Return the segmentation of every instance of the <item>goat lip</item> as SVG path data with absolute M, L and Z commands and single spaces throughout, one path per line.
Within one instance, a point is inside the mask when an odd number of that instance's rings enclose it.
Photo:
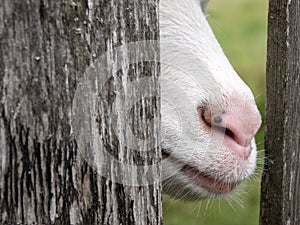
M 215 194 L 225 194 L 230 192 L 234 190 L 239 184 L 239 182 L 235 183 L 230 183 L 219 181 L 211 176 L 205 174 L 200 172 L 199 170 L 191 166 L 187 165 L 185 165 L 181 170 L 189 179 L 193 180 L 193 182 L 200 186 L 209 192 Z
M 169 159 L 182 168 L 179 170 L 182 174 L 182 175 L 186 177 L 198 186 L 199 186 L 204 189 L 210 193 L 217 195 L 220 195 L 228 193 L 234 190 L 241 182 L 231 183 L 219 181 L 217 178 L 213 178 L 213 177 L 205 173 L 200 171 L 196 168 L 175 158 L 169 153 L 163 149 L 162 151 L 162 155 L 164 159 L 168 158 Z

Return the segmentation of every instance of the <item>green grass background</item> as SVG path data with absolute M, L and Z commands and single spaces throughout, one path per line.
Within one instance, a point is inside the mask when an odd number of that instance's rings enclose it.
M 265 92 L 265 74 L 266 52 L 267 16 L 267 0 L 210 0 L 208 11 L 208 19 L 211 26 L 225 53 L 238 73 L 249 86 L 253 92 L 260 111 L 264 118 Z M 256 137 L 259 153 L 257 176 L 244 184 L 239 194 L 232 199 L 218 200 L 209 200 L 194 202 L 186 202 L 173 199 L 167 196 L 163 197 L 164 225 L 258 225 L 259 219 L 260 174 L 261 175 L 264 144 L 263 143 L 263 126 Z

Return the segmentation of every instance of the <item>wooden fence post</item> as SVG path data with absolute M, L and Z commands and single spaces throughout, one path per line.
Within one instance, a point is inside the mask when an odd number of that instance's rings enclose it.
M 28 1 L 10 0 L 0 1 L 0 224 L 53 224 L 57 225 L 80 224 L 89 225 L 114 224 L 161 224 L 162 220 L 160 169 L 161 154 L 159 144 L 160 110 L 158 77 L 159 73 L 158 22 L 158 0 L 40 0 Z
M 260 225 L 265 225 L 299 225 L 300 223 L 300 12 L 300 0 L 269 0 L 268 31 L 267 70 L 267 93 L 266 116 L 265 137 L 266 155 L 265 168 L 262 180 Z

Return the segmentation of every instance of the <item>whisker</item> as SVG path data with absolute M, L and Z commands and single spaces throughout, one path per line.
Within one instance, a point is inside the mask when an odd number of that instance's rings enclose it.
M 262 94 L 265 94 L 265 90 L 262 91 L 253 98 L 258 99 L 260 97 L 261 97 Z

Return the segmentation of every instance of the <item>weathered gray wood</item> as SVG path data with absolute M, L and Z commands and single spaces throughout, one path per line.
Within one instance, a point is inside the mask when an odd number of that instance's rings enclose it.
M 155 42 L 130 46 L 124 44 L 137 41 L 158 39 L 158 0 L 81 0 L 75 1 L 57 0 L 53 1 L 43 0 L 28 1 L 6 0 L 0 2 L 0 171 L 0 224 L 139 224 L 161 224 L 162 218 L 160 173 L 159 124 L 160 114 L 157 79 L 159 71 L 158 60 L 158 46 Z
M 268 34 L 267 75 L 267 93 L 266 116 L 265 141 L 266 141 L 266 158 L 265 169 L 262 180 L 261 205 L 260 225 L 270 225 L 283 224 L 296 225 L 300 224 L 300 13 L 300 0 L 270 0 L 268 20 L 269 25 Z

